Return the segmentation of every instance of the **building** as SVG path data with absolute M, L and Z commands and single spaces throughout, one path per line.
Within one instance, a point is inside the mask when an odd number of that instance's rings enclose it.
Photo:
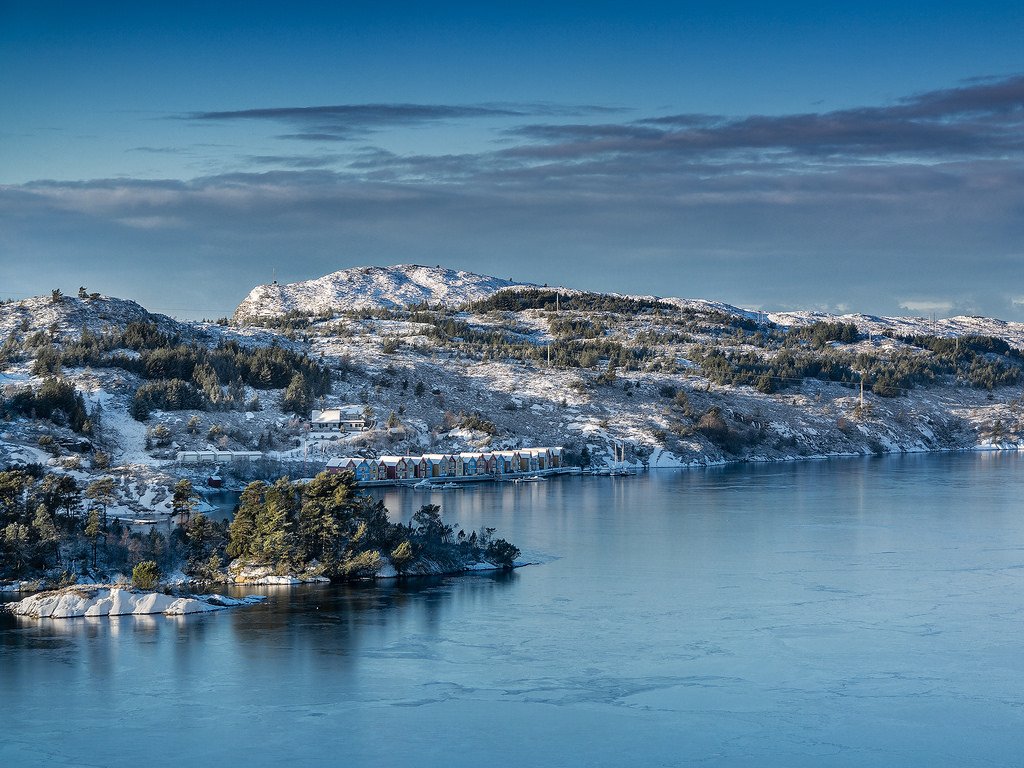
M 341 433 L 365 431 L 369 426 L 365 417 L 363 406 L 350 404 L 323 410 L 312 410 L 309 426 L 311 433 Z
M 228 464 L 249 462 L 262 458 L 263 454 L 257 451 L 202 450 L 200 451 L 181 451 L 177 453 L 177 461 L 181 464 Z
M 395 481 L 440 478 L 480 478 L 552 470 L 562 467 L 562 447 L 543 447 L 487 452 L 464 452 L 457 454 L 428 454 L 420 456 L 383 456 L 379 458 L 346 457 L 331 458 L 327 463 L 327 471 L 332 472 L 352 471 L 358 481 Z

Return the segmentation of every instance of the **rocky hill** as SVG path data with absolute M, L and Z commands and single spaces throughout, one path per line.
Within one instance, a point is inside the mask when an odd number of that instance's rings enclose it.
M 0 304 L 0 337 L 5 339 L 14 334 L 37 331 L 62 333 L 69 337 L 79 338 L 82 330 L 98 335 L 111 328 L 122 329 L 132 322 L 145 322 L 154 324 L 160 331 L 171 335 L 190 333 L 190 324 L 180 323 L 164 315 L 151 313 L 134 301 L 95 294 L 79 297 L 56 295 L 30 298 Z
M 526 284 L 446 268 L 415 265 L 399 265 L 390 267 L 366 267 L 341 270 L 316 279 L 281 285 L 275 283 L 255 287 L 236 309 L 233 318 L 235 322 L 241 323 L 258 318 L 270 318 L 297 313 L 313 315 L 357 309 L 380 308 L 398 308 L 418 304 L 441 304 L 453 306 L 485 298 L 504 288 Z

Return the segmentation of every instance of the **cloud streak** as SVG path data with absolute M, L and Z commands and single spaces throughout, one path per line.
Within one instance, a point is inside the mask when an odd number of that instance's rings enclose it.
M 621 124 L 535 124 L 513 127 L 508 134 L 532 142 L 506 150 L 508 155 L 524 158 L 553 159 L 575 159 L 618 154 L 651 154 L 695 157 L 732 152 L 781 153 L 788 157 L 826 158 L 830 157 L 861 158 L 907 155 L 919 158 L 956 155 L 993 157 L 1024 150 L 1024 76 L 1016 76 L 992 82 L 988 81 L 915 95 L 889 106 L 856 108 L 822 113 L 733 117 L 699 114 L 678 114 L 644 118 Z
M 291 107 L 258 108 L 243 110 L 195 112 L 182 117 L 187 120 L 209 122 L 242 121 L 266 121 L 294 126 L 295 132 L 281 134 L 278 138 L 314 141 L 346 141 L 362 138 L 373 132 L 387 128 L 406 127 L 442 122 L 469 120 L 523 118 L 531 116 L 552 116 L 618 112 L 618 108 L 591 105 L 569 106 L 546 104 L 508 104 L 460 105 L 395 103 L 378 103 Z

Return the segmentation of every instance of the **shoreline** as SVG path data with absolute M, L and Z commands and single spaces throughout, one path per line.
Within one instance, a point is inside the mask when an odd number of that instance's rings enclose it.
M 131 615 L 138 616 L 149 615 L 180 616 L 217 611 L 232 607 L 239 607 L 258 604 L 266 600 L 266 596 L 256 595 L 234 598 L 215 593 L 205 594 L 190 593 L 177 595 L 154 590 L 142 590 L 119 584 L 94 584 L 90 585 L 71 585 L 63 588 L 38 591 L 16 601 L 0 604 L 0 610 L 20 617 L 41 619 L 106 618 Z

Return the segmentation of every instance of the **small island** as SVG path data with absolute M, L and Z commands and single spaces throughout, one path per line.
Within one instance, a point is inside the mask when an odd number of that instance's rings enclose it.
M 0 531 L 4 532 L 0 555 L 0 589 L 7 591 L 62 590 L 51 596 L 35 595 L 32 607 L 18 613 L 38 615 L 52 605 L 72 606 L 68 615 L 120 615 L 124 613 L 167 613 L 175 599 L 194 602 L 177 604 L 170 613 L 186 613 L 237 604 L 232 599 L 191 594 L 197 587 L 209 584 L 290 584 L 454 574 L 476 570 L 507 570 L 516 566 L 521 551 L 488 528 L 468 533 L 445 522 L 437 505 L 423 505 L 407 524 L 392 522 L 383 503 L 358 491 L 353 473 L 322 473 L 307 481 L 253 481 L 243 489 L 232 521 L 217 522 L 195 511 L 199 497 L 187 479 L 179 481 L 174 490 L 175 523 L 164 533 L 153 526 L 144 531 L 116 520 L 107 521 L 99 505 L 80 515 L 80 500 L 54 497 L 52 476 L 16 469 L 0 473 Z

